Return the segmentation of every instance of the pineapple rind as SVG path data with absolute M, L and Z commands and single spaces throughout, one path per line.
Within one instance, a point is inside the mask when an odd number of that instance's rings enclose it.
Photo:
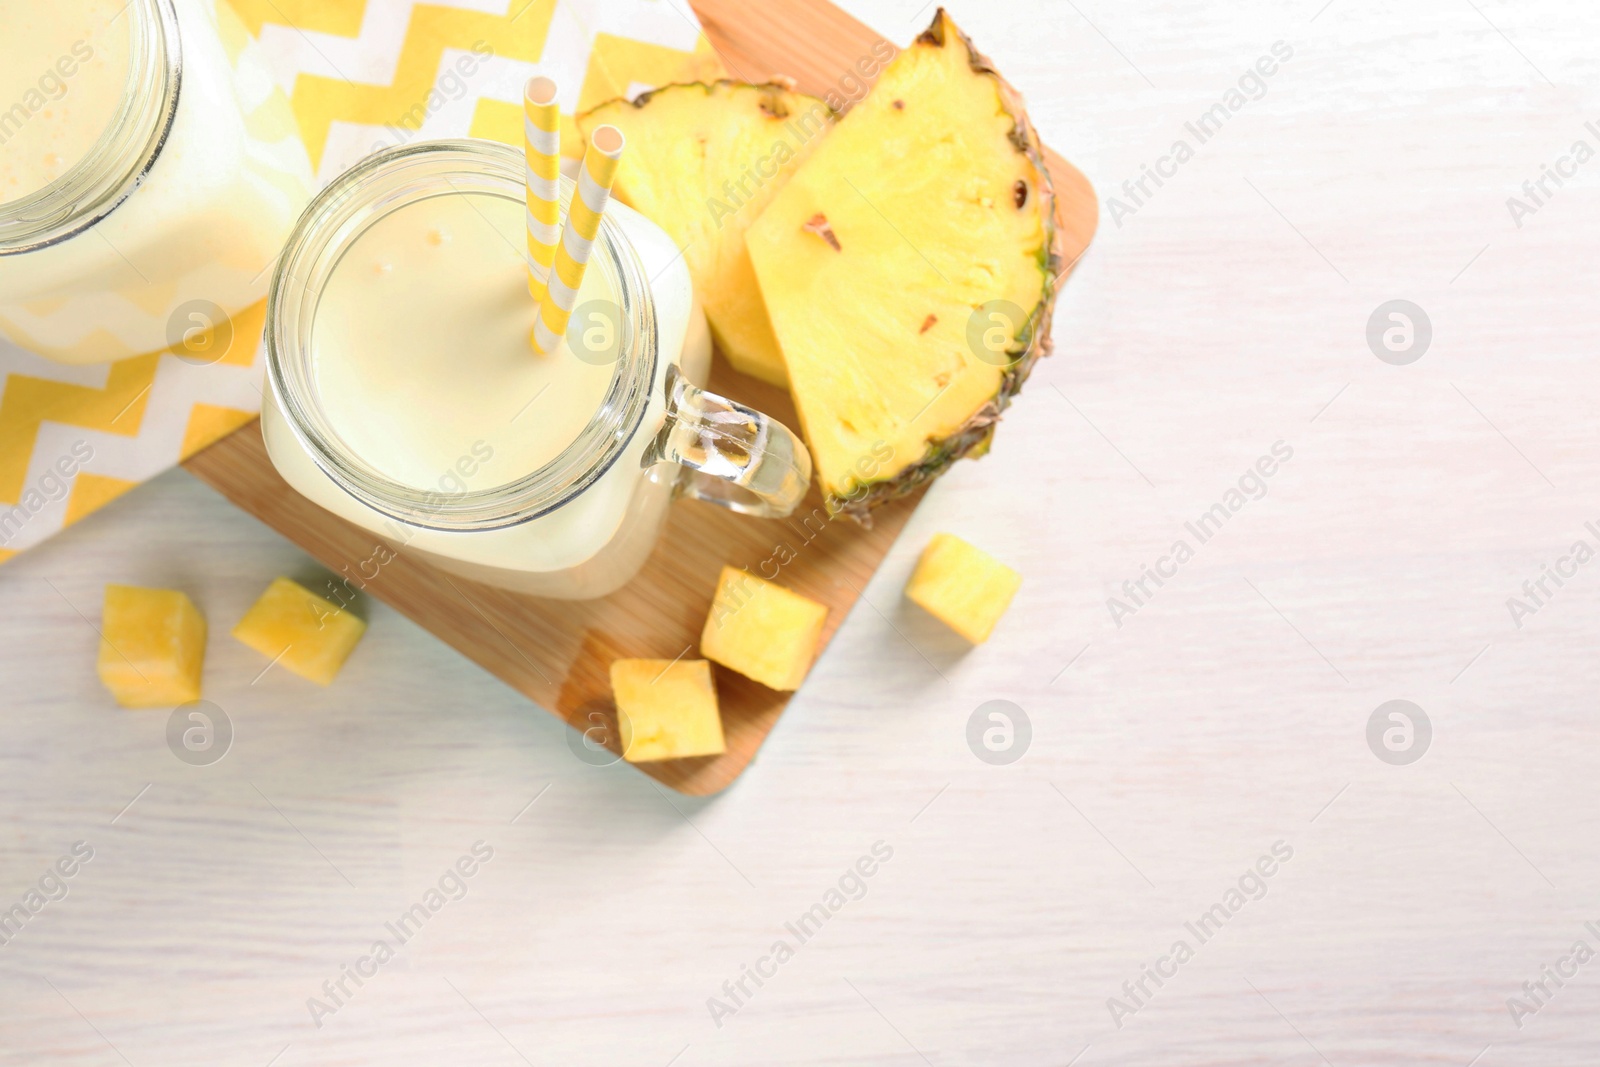
M 1052 329 L 1055 297 L 1061 283 L 1065 259 L 1061 235 L 1057 225 L 1055 191 L 1043 155 L 1043 145 L 1027 114 L 1022 96 L 940 6 L 928 28 L 913 42 L 913 46 L 945 47 L 951 35 L 966 49 L 971 70 L 994 79 L 1005 111 L 1015 122 L 1009 140 L 1031 163 L 1038 176 L 1038 200 L 1045 232 L 1040 268 L 1045 281 L 1041 298 L 1007 352 L 1018 357 L 1004 371 L 1001 387 L 994 400 L 977 410 L 956 432 L 939 441 L 931 442 L 923 459 L 892 478 L 872 483 L 846 497 L 828 496 L 829 511 L 845 515 L 870 528 L 870 510 L 908 494 L 940 475 L 954 461 L 965 457 L 978 458 L 987 453 L 1002 413 L 1021 389 L 1038 360 L 1053 351 Z
M 816 458 L 826 505 L 832 514 L 845 514 L 868 526 L 872 509 L 913 491 L 941 473 L 956 459 L 985 453 L 997 422 L 1039 358 L 1049 353 L 1053 303 L 1064 258 L 1055 218 L 1055 194 L 1037 135 L 1027 117 L 1019 95 L 940 8 L 931 25 L 907 51 L 961 47 L 967 68 L 992 82 L 1000 113 L 1011 122 L 1005 138 L 1029 168 L 1034 199 L 1028 210 L 1036 214 L 1039 242 L 1032 261 L 1038 265 L 1038 296 L 1017 301 L 1028 311 L 1007 350 L 1015 359 L 989 376 L 973 373 L 928 413 L 930 420 L 949 419 L 938 432 L 925 434 L 919 446 L 905 440 L 893 452 L 890 471 L 880 478 L 858 470 L 841 474 L 829 458 L 839 458 L 841 441 L 830 428 L 819 426 L 816 411 L 809 420 L 804 396 L 797 391 L 796 400 Z M 869 422 L 876 395 L 857 396 Z M 873 93 L 881 93 L 893 77 L 887 73 Z M 799 201 L 801 179 L 790 185 Z M 985 392 L 974 394 L 974 385 L 983 380 Z M 909 62 L 904 54 L 895 63 Z M 963 416 L 961 405 L 970 404 Z

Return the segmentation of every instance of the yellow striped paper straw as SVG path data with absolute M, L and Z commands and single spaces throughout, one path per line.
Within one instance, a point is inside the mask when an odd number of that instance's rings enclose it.
M 525 84 L 526 225 L 530 291 L 536 311 L 545 298 L 548 277 L 559 239 L 559 198 L 560 190 L 559 109 L 555 102 L 557 85 L 547 77 L 534 77 Z
M 532 346 L 543 355 L 554 351 L 563 338 L 610 195 L 617 166 L 625 146 L 624 135 L 615 126 L 601 125 L 593 131 L 584 154 L 575 190 L 549 275 L 547 295 L 540 306 L 532 333 Z

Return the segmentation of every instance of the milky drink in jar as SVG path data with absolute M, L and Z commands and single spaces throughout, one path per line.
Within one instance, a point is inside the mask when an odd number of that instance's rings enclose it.
M 606 211 L 563 343 L 545 355 L 529 345 L 536 310 L 529 294 L 522 156 L 502 144 L 465 140 L 426 143 L 375 154 L 342 176 L 307 208 L 274 274 L 267 326 L 270 393 L 262 425 L 272 462 L 289 483 L 315 503 L 375 534 L 375 559 L 410 551 L 455 574 L 531 594 L 570 598 L 600 597 L 623 585 L 648 559 L 674 493 L 693 495 L 757 515 L 786 515 L 804 495 L 811 469 L 804 446 L 779 422 L 697 388 L 710 366 L 709 335 L 681 255 L 664 231 L 616 201 Z M 380 580 L 376 562 L 362 580 Z

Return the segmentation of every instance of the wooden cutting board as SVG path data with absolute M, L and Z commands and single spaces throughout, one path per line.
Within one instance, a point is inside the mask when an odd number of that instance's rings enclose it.
M 791 520 L 756 520 L 691 500 L 675 503 L 661 541 L 643 571 L 624 590 L 594 602 L 555 601 L 515 594 L 450 576 L 400 551 L 366 589 L 568 723 L 615 747 L 615 722 L 607 675 L 614 658 L 696 656 L 699 635 L 721 565 L 749 567 L 754 573 L 785 544 L 795 553 L 779 579 L 783 584 L 830 607 L 823 647 L 853 606 L 920 499 L 920 492 L 876 512 L 874 528 L 865 531 L 847 520 L 819 522 L 821 499 L 816 488 Z M 862 63 L 883 52 L 880 36 L 824 0 L 693 0 L 707 36 L 732 76 L 757 81 L 787 74 L 807 93 L 852 101 L 862 96 Z M 282 480 L 269 461 L 257 423 L 250 424 L 185 462 L 185 468 L 336 572 L 369 557 L 380 539 L 308 502 Z M 748 765 L 790 698 L 717 666 L 716 679 L 728 747 L 724 755 L 636 765 L 646 774 L 687 795 L 705 795 L 724 789 Z M 1081 173 L 1054 153 L 1047 153 L 1067 260 L 1073 264 L 1089 244 L 1099 217 L 1095 193 Z M 798 428 L 796 413 L 785 391 L 733 372 L 718 358 L 708 386 Z

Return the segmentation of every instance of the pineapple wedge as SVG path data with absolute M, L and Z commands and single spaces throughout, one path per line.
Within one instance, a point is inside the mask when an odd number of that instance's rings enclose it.
M 973 644 L 985 643 L 1023 581 L 1017 572 L 976 547 L 948 533 L 935 534 L 925 548 L 905 589 L 906 596 Z
M 1054 295 L 1063 260 L 1054 217 L 1055 198 L 1038 139 L 1017 95 L 940 8 L 930 28 L 890 63 L 867 97 L 846 115 L 767 207 L 745 237 L 828 507 L 866 523 L 871 509 L 939 475 L 954 459 L 985 452 L 997 421 L 1039 357 L 1048 352 Z
M 366 623 L 352 613 L 286 577 L 276 578 L 231 632 L 239 641 L 303 678 L 324 686 L 329 686 L 366 630 Z
M 724 565 L 702 634 L 700 647 L 702 655 L 775 690 L 792 691 L 799 687 L 814 660 L 828 611 L 826 606 L 776 584 Z
M 629 145 L 616 174 L 614 189 L 619 199 L 659 224 L 682 249 L 717 345 L 734 369 L 786 388 L 787 378 L 745 245 L 745 231 L 832 125 L 833 113 L 822 101 L 777 84 L 756 85 L 725 81 L 670 85 L 629 101 L 616 98 L 578 117 L 578 128 L 586 135 L 599 124 L 612 124 L 624 132 Z
M 207 630 L 206 622 L 192 601 L 180 591 L 110 584 L 106 586 L 96 673 L 121 706 L 132 708 L 173 707 L 200 699 Z
M 679 661 L 647 659 L 614 660 L 609 670 L 624 758 L 633 763 L 720 754 L 726 750 L 710 663 L 703 660 Z

